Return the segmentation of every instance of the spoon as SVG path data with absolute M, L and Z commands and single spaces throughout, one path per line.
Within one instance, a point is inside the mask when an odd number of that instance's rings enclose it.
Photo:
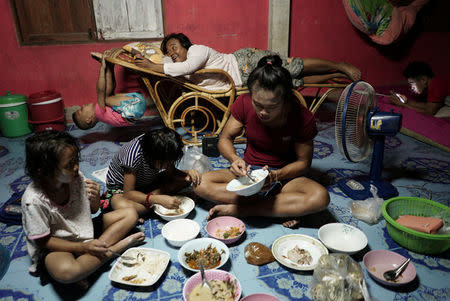
M 202 287 L 205 286 L 210 290 L 211 290 L 211 287 L 205 276 L 204 272 L 204 268 L 202 263 L 203 262 L 199 261 L 200 273 L 201 273 L 202 283 Z
M 395 281 L 398 277 L 404 270 L 409 262 L 410 262 L 410 258 L 409 258 L 403 262 L 398 268 L 391 270 L 389 270 L 383 273 L 384 278 L 389 281 Z
M 368 289 L 365 281 L 363 277 L 361 280 L 360 278 L 359 285 L 360 289 L 363 296 L 363 300 L 366 301 L 370 301 L 372 300 L 368 291 Z
M 252 181 L 250 182 L 256 183 L 257 182 L 256 178 L 250 175 L 250 173 L 246 173 L 246 176 Z

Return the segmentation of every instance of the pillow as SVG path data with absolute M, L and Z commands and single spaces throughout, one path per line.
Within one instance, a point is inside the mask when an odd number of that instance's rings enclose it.
M 413 25 L 418 11 L 430 0 L 415 0 L 405 1 L 409 5 L 403 5 L 402 1 L 384 0 L 343 0 L 343 4 L 348 17 L 352 24 L 361 31 L 369 36 L 372 41 L 378 44 L 387 45 L 396 41 L 408 32 Z
M 438 111 L 434 116 L 434 117 L 441 118 L 450 118 L 450 106 L 443 106 L 442 108 L 438 110 Z
M 150 42 L 152 43 L 144 42 L 134 42 L 124 45 L 122 48 L 128 52 L 133 53 L 133 49 L 134 50 L 140 53 L 141 55 L 155 63 L 160 64 L 161 64 L 164 56 L 160 48 L 160 42 Z

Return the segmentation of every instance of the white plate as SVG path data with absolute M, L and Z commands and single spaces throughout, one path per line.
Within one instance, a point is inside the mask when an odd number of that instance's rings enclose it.
M 328 254 L 328 250 L 321 242 L 314 238 L 306 235 L 296 234 L 292 234 L 290 235 L 286 235 L 279 238 L 273 243 L 272 248 L 272 252 L 276 260 L 283 265 L 292 269 L 299 270 L 313 270 L 316 266 L 320 257 L 325 254 Z M 308 265 L 300 265 L 288 259 L 287 254 L 289 250 L 295 248 L 295 246 L 308 251 L 312 257 L 312 262 Z
M 128 256 L 137 258 L 138 254 L 140 254 L 137 265 L 129 266 L 123 264 L 128 262 L 119 258 L 114 264 L 109 274 L 110 280 L 122 284 L 134 286 L 149 286 L 157 282 L 167 267 L 170 260 L 170 254 L 164 251 L 156 249 L 135 247 L 127 250 L 122 254 Z M 125 277 L 133 276 L 136 275 L 136 277 L 128 281 L 123 279 Z
M 155 204 L 154 209 L 155 213 L 161 217 L 165 220 L 169 221 L 177 219 L 184 218 L 189 215 L 189 213 L 193 210 L 195 206 L 195 202 L 190 198 L 185 196 L 174 196 L 177 198 L 181 201 L 181 205 L 178 207 L 182 209 L 183 213 L 176 215 L 171 215 L 170 213 L 176 211 L 173 209 L 168 209 L 158 204 Z

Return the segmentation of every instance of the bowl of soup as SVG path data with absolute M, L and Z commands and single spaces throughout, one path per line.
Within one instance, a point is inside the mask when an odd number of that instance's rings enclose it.
M 210 291 L 207 287 L 202 287 L 202 281 L 200 273 L 196 273 L 187 280 L 183 288 L 183 294 L 184 300 L 191 301 L 213 301 L 217 300 L 236 301 L 240 298 L 242 290 L 239 280 L 231 273 L 221 270 L 205 270 L 205 279 L 208 281 L 212 288 Z
M 183 267 L 191 271 L 196 272 L 200 271 L 200 263 L 201 261 L 205 270 L 220 268 L 229 258 L 229 249 L 224 243 L 216 239 L 208 238 L 197 238 L 199 239 L 194 239 L 187 242 L 179 249 L 178 256 L 178 260 Z

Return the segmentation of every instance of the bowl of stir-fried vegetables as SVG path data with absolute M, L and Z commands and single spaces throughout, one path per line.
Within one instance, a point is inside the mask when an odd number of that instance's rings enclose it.
M 230 216 L 219 216 L 209 221 L 206 226 L 206 230 L 209 236 L 219 240 L 223 242 L 228 245 L 234 243 L 239 240 L 245 231 L 245 225 L 240 219 Z
M 220 268 L 229 258 L 229 249 L 224 243 L 218 240 L 210 238 L 198 238 L 187 242 L 181 247 L 178 253 L 178 259 L 181 265 L 185 268 L 192 271 L 197 272 L 200 270 L 200 262 L 202 263 L 205 270 Z

